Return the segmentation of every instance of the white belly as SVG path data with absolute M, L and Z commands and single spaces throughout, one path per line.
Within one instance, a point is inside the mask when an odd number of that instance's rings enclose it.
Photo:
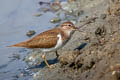
M 49 48 L 42 48 L 42 51 L 45 52 L 55 51 L 63 46 L 62 38 L 61 34 L 58 34 L 57 37 L 59 38 L 55 47 Z

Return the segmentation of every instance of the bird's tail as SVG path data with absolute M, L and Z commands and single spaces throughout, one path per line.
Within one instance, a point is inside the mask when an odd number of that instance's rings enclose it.
M 16 44 L 8 46 L 6 47 L 26 47 L 26 42 L 21 42 Z

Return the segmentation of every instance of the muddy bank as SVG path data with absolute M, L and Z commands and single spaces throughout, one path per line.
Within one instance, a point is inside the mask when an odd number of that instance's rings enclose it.
M 120 75 L 120 53 L 119 55 L 120 49 L 119 51 L 120 45 L 120 35 L 119 37 L 120 30 L 119 32 L 120 26 L 120 15 L 119 8 L 120 10 L 119 4 L 120 6 L 119 0 L 113 1 L 105 0 L 90 0 L 92 1 L 86 0 L 76 0 L 78 4 L 79 2 L 81 5 L 79 8 L 79 9 L 84 11 L 84 14 L 80 15 L 77 23 L 76 26 L 80 26 L 82 24 L 87 20 L 90 18 L 95 16 L 98 17 L 98 18 L 91 23 L 86 25 L 83 27 L 81 29 L 82 32 L 75 32 L 72 38 L 62 49 L 58 50 L 58 51 L 60 55 L 57 60 L 55 53 L 54 52 L 47 55 L 48 62 L 55 65 L 55 68 L 51 69 L 47 68 L 41 58 L 40 58 L 42 54 L 38 54 L 38 52 L 36 51 L 34 51 L 26 57 L 26 61 L 30 67 L 30 69 L 34 71 L 35 72 L 34 76 L 33 76 L 35 80 L 119 80 L 120 78 L 119 73 Z

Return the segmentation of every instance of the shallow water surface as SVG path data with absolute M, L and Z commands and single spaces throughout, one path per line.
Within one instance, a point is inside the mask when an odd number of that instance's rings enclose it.
M 52 24 L 49 22 L 51 18 L 53 18 L 55 16 L 54 14 L 50 12 L 44 13 L 45 14 L 39 17 L 32 16 L 37 13 L 38 13 L 39 6 L 40 7 L 38 3 L 41 0 L 0 0 L 0 56 L 0 80 L 17 80 L 15 79 L 19 78 L 19 80 L 30 80 L 32 76 L 28 75 L 30 76 L 20 77 L 20 78 L 16 75 L 22 74 L 20 73 L 25 71 L 24 70 L 27 66 L 25 62 L 23 60 L 24 56 L 29 52 L 29 50 L 22 48 L 9 48 L 5 46 L 11 45 L 22 41 L 28 39 L 30 38 L 26 36 L 26 32 L 30 30 L 34 30 L 38 33 L 37 34 L 51 28 L 55 26 L 55 24 Z M 20 59 L 14 59 L 12 58 L 13 54 L 17 54 L 20 55 Z

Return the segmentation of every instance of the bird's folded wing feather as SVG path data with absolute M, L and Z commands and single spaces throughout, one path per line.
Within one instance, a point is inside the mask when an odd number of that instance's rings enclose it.
M 59 30 L 57 29 L 51 29 L 53 30 L 49 30 L 45 32 L 41 33 L 34 37 L 29 40 L 23 42 L 10 46 L 11 47 L 20 47 L 33 48 L 50 48 L 55 47 L 56 44 L 58 39 L 57 35 L 59 34 Z
M 25 47 L 32 48 L 51 48 L 55 46 L 57 42 L 58 38 L 56 34 L 50 34 L 46 35 L 43 35 L 45 36 L 40 35 L 37 37 L 30 39 L 32 40 L 27 41 L 27 46 Z

